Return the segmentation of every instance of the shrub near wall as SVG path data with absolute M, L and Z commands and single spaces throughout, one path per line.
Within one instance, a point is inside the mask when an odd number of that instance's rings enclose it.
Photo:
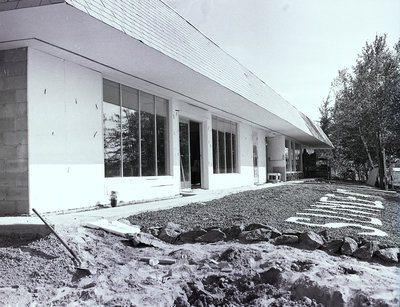
M 302 179 L 304 176 L 303 177 L 303 172 L 290 172 L 286 173 L 286 180 L 289 181 Z
M 0 215 L 12 215 L 29 213 L 28 196 L 28 149 L 27 142 L 28 138 L 27 123 L 27 48 L 16 49 L 0 51 Z

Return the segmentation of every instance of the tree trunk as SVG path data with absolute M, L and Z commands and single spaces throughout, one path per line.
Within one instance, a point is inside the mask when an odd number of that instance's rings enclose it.
M 386 169 L 385 156 L 385 152 L 384 148 L 382 148 L 381 138 L 379 134 L 378 139 L 378 144 L 377 149 L 379 173 L 379 188 L 381 189 L 385 189 L 387 184 L 386 175 Z
M 388 190 L 388 180 L 387 176 L 386 159 L 386 154 L 385 149 L 383 146 L 382 151 L 383 164 L 384 180 L 384 186 L 385 190 Z
M 361 129 L 362 128 L 358 127 L 359 129 L 360 137 L 364 146 L 366 152 L 372 169 L 374 168 L 374 164 L 370 153 L 368 147 L 367 143 L 363 135 L 362 134 Z

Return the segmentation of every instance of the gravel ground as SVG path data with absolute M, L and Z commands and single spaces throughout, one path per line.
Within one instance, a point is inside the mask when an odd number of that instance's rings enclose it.
M 288 185 L 238 193 L 215 200 L 202 203 L 193 203 L 186 206 L 166 210 L 149 212 L 129 217 L 130 222 L 144 227 L 162 227 L 168 222 L 174 222 L 187 229 L 197 226 L 205 228 L 212 227 L 219 227 L 223 228 L 236 225 L 255 223 L 261 223 L 276 227 L 283 232 L 312 230 L 317 232 L 326 229 L 322 227 L 314 227 L 286 222 L 289 217 L 300 216 L 295 213 L 305 212 L 322 197 L 330 193 L 336 193 L 338 189 L 344 189 L 353 193 L 367 194 L 373 196 L 365 199 L 381 201 L 384 207 L 377 216 L 382 222 L 381 226 L 368 225 L 379 229 L 387 233 L 387 237 L 379 237 L 367 235 L 361 235 L 367 239 L 373 239 L 392 246 L 400 246 L 400 232 L 399 228 L 400 198 L 399 194 L 382 191 L 363 185 L 344 183 L 326 182 L 322 181 Z M 360 228 L 354 227 L 345 227 L 336 229 L 328 229 L 329 234 L 336 239 L 345 236 L 359 237 Z M 340 219 L 331 218 L 312 217 L 310 223 L 341 222 L 347 222 Z

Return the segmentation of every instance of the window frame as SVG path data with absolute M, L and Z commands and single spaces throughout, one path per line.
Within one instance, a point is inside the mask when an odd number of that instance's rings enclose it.
M 238 173 L 237 161 L 238 161 L 237 157 L 238 149 L 237 151 L 238 141 L 238 127 L 237 123 L 232 121 L 221 118 L 222 117 L 212 116 L 212 135 L 211 133 L 212 140 L 213 170 L 213 174 L 233 174 Z M 220 140 L 220 134 L 223 134 L 223 152 L 221 157 Z M 230 153 L 227 152 L 227 135 L 229 135 Z M 230 161 L 230 165 L 228 168 L 227 162 Z M 221 168 L 221 162 L 223 162 L 223 168 Z M 214 165 L 216 161 L 217 165 Z M 216 136 L 214 139 L 214 135 Z
M 126 178 L 149 177 L 155 177 L 170 176 L 170 135 L 169 137 L 170 118 L 169 114 L 170 110 L 170 100 L 130 86 L 103 77 L 102 82 L 102 111 L 103 121 L 102 125 L 103 131 L 103 152 L 104 174 L 105 178 Z M 105 146 L 105 121 L 104 104 L 112 104 L 114 104 L 105 100 L 104 94 L 105 89 L 104 86 L 105 82 L 110 82 L 118 85 L 119 93 L 119 105 L 115 104 L 115 106 L 119 107 L 119 113 L 120 119 L 119 123 L 120 145 L 121 145 L 120 152 L 120 168 L 119 175 L 115 176 L 106 176 Z M 123 109 L 128 107 L 124 106 L 122 91 L 123 87 L 137 91 L 138 101 L 138 129 L 137 133 L 138 137 L 138 156 L 139 154 L 138 164 L 139 174 L 134 176 L 124 176 L 124 161 L 123 122 L 122 115 Z M 149 175 L 143 176 L 142 167 L 143 169 L 142 160 L 142 117 L 141 94 L 150 95 L 153 102 L 152 108 L 153 113 L 152 126 L 153 134 L 152 136 L 154 144 L 153 152 L 154 156 L 154 175 Z M 164 136 L 162 140 L 164 143 L 164 169 L 161 176 L 159 173 L 158 156 L 158 133 L 157 120 L 158 116 L 165 117 Z M 166 114 L 163 116 L 157 112 L 157 105 L 161 103 L 165 105 L 163 107 Z

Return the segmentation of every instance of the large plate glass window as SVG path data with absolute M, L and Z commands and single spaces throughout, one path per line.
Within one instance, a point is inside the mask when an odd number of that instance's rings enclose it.
M 103 102 L 104 148 L 105 177 L 110 177 L 121 176 L 122 159 L 121 152 L 122 147 L 121 144 L 121 119 L 120 96 L 120 89 L 119 84 L 104 79 L 103 88 L 104 93 L 103 96 Z
M 112 177 L 159 176 L 168 175 L 168 101 L 154 95 L 105 79 L 103 81 L 103 111 L 104 133 L 104 153 L 105 177 Z
M 236 146 L 237 124 L 233 122 L 217 117 L 213 116 L 212 121 L 212 131 L 213 165 L 213 173 L 233 173 L 237 172 L 236 161 L 237 161 L 236 152 L 237 154 Z

